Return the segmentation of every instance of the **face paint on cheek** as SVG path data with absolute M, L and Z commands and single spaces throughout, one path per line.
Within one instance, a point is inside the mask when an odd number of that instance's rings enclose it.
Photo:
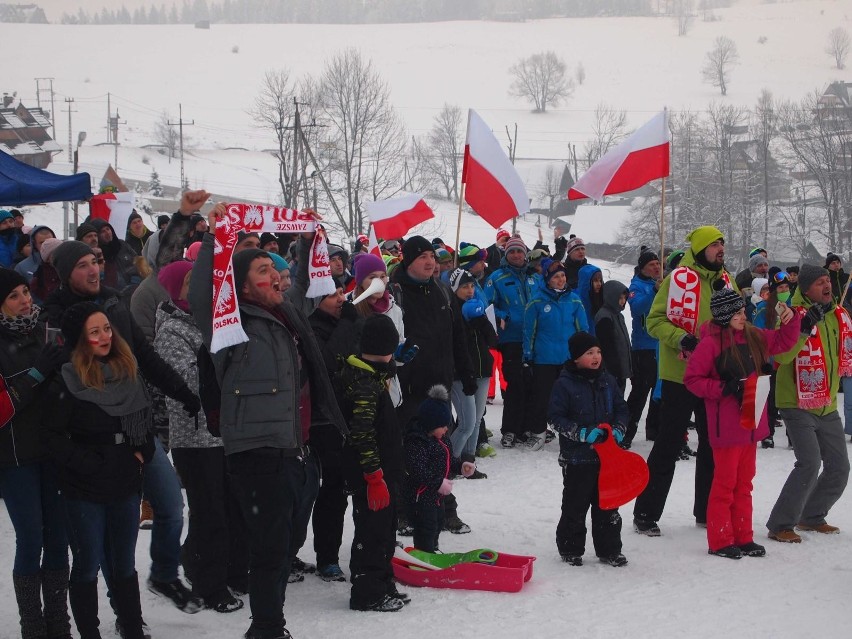
M 87 340 L 89 344 L 93 346 L 97 346 L 100 344 L 100 340 L 98 339 L 93 339 L 91 338 Z
M 272 285 L 268 282 L 259 282 L 255 285 L 259 288 L 271 287 L 269 286 Z

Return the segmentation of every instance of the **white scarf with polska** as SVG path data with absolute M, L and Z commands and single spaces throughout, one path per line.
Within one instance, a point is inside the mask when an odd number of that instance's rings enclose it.
M 685 266 L 677 267 L 671 274 L 667 301 L 666 316 L 671 323 L 692 335 L 697 335 L 701 298 L 701 278 L 697 272 Z M 721 276 L 727 289 L 733 289 L 727 271 L 722 271 Z
M 210 350 L 212 354 L 221 349 L 248 341 L 248 337 L 242 327 L 235 286 L 232 260 L 238 232 L 250 232 L 290 233 L 297 234 L 315 231 L 310 253 L 309 274 L 310 282 L 306 297 L 320 297 L 334 292 L 335 285 L 330 272 L 328 251 L 325 231 L 310 214 L 296 210 L 262 205 L 232 204 L 227 206 L 227 213 L 216 222 L 213 273 L 213 329 Z

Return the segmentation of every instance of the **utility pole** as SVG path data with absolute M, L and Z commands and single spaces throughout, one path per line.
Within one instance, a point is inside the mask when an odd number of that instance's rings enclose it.
M 179 119 L 177 123 L 172 122 L 168 122 L 169 126 L 179 126 L 179 145 L 180 149 L 181 175 L 181 192 L 183 192 L 185 187 L 184 157 L 183 136 L 183 126 L 195 125 L 194 120 L 184 123 L 182 116 L 182 104 L 179 104 Z
M 44 78 L 35 78 L 37 89 L 37 106 L 41 109 L 41 93 L 45 92 L 49 93 L 51 107 L 50 116 L 50 120 L 52 124 L 52 136 L 54 140 L 56 139 L 55 124 L 55 101 L 54 103 L 55 95 L 53 89 L 53 82 L 54 78 L 50 77 Z M 49 83 L 49 86 L 45 88 L 41 88 L 40 82 L 45 82 Z
M 517 143 L 517 132 L 518 128 L 515 122 L 514 129 L 514 136 L 510 133 L 508 125 L 505 127 L 508 139 L 508 149 L 510 161 L 514 166 Z M 512 235 L 516 234 L 517 224 L 517 216 L 512 219 Z
M 109 138 L 114 146 L 114 169 L 118 171 L 118 148 L 119 144 L 118 133 L 119 124 L 127 124 L 126 121 L 120 121 L 120 116 L 117 110 L 114 117 L 110 116 L 108 119 L 108 124 Z
M 65 98 L 65 103 L 67 104 L 68 122 L 68 162 L 71 163 L 73 162 L 72 129 L 72 112 L 74 112 L 71 106 L 75 99 L 72 98 Z

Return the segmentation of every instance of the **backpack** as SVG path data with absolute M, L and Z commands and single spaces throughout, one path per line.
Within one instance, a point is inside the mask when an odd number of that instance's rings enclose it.
M 221 391 L 211 354 L 203 343 L 199 348 L 197 354 L 198 390 L 200 402 L 206 418 L 207 430 L 215 437 L 221 437 L 220 424 Z

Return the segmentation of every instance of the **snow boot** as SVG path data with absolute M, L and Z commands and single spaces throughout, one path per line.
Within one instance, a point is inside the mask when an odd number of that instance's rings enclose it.
M 46 626 L 42 611 L 40 585 L 40 575 L 17 575 L 13 573 L 13 584 L 19 612 L 22 639 L 44 639 L 48 638 Z
M 766 551 L 765 547 L 756 543 L 752 541 L 738 546 L 743 555 L 743 556 L 756 557 L 763 557 L 766 555 Z
M 126 639 L 144 639 L 138 576 L 136 572 L 125 578 L 113 580 L 113 596 L 119 617 L 122 621 L 123 635 Z
M 69 582 L 69 600 L 75 623 L 81 639 L 102 639 L 99 630 L 98 607 L 98 581 L 94 580 L 89 582 Z
M 796 527 L 799 531 L 815 532 L 823 534 L 839 534 L 840 530 L 839 527 L 833 526 L 824 522 L 821 524 L 812 525 L 799 522 Z
M 599 561 L 614 567 L 622 567 L 628 565 L 628 560 L 622 553 L 616 553 L 608 556 L 599 557 Z
M 542 450 L 546 442 L 546 438 L 544 432 L 539 434 L 530 434 L 530 435 L 524 445 L 525 449 L 532 452 L 537 452 Z
M 456 515 L 453 515 L 445 518 L 443 526 L 443 530 L 448 531 L 453 534 L 466 534 L 471 532 L 471 528 Z
M 350 601 L 350 609 L 358 611 L 393 612 L 396 612 L 403 608 L 405 604 L 402 600 L 389 595 L 385 595 L 378 601 L 372 604 L 366 605 L 355 604 Z
M 561 554 L 562 561 L 572 566 L 583 566 L 583 557 L 578 555 Z
M 770 437 L 767 437 L 761 441 L 761 447 L 765 449 L 769 449 L 774 448 L 774 440 L 772 436 L 768 436 Z
M 708 554 L 736 560 L 741 559 L 743 556 L 741 549 L 737 546 L 731 545 L 716 550 L 708 549 Z
M 327 582 L 345 582 L 347 578 L 338 564 L 329 564 L 331 565 L 322 566 L 317 569 L 317 576 Z
M 496 450 L 487 442 L 481 442 L 477 447 L 475 454 L 478 457 L 492 457 L 496 456 Z
M 661 536 L 661 531 L 657 523 L 658 522 L 634 519 L 634 530 L 640 534 L 651 537 L 657 537 Z
M 501 446 L 504 448 L 513 448 L 515 444 L 515 433 L 506 433 L 502 435 L 501 442 Z
M 67 602 L 68 596 L 69 568 L 64 568 L 59 570 L 42 570 L 41 578 L 44 609 L 43 613 L 47 629 L 47 638 L 52 639 L 72 639 L 69 614 Z
M 767 534 L 770 539 L 784 543 L 802 543 L 802 538 L 794 530 L 788 529 L 776 531 L 771 531 Z

